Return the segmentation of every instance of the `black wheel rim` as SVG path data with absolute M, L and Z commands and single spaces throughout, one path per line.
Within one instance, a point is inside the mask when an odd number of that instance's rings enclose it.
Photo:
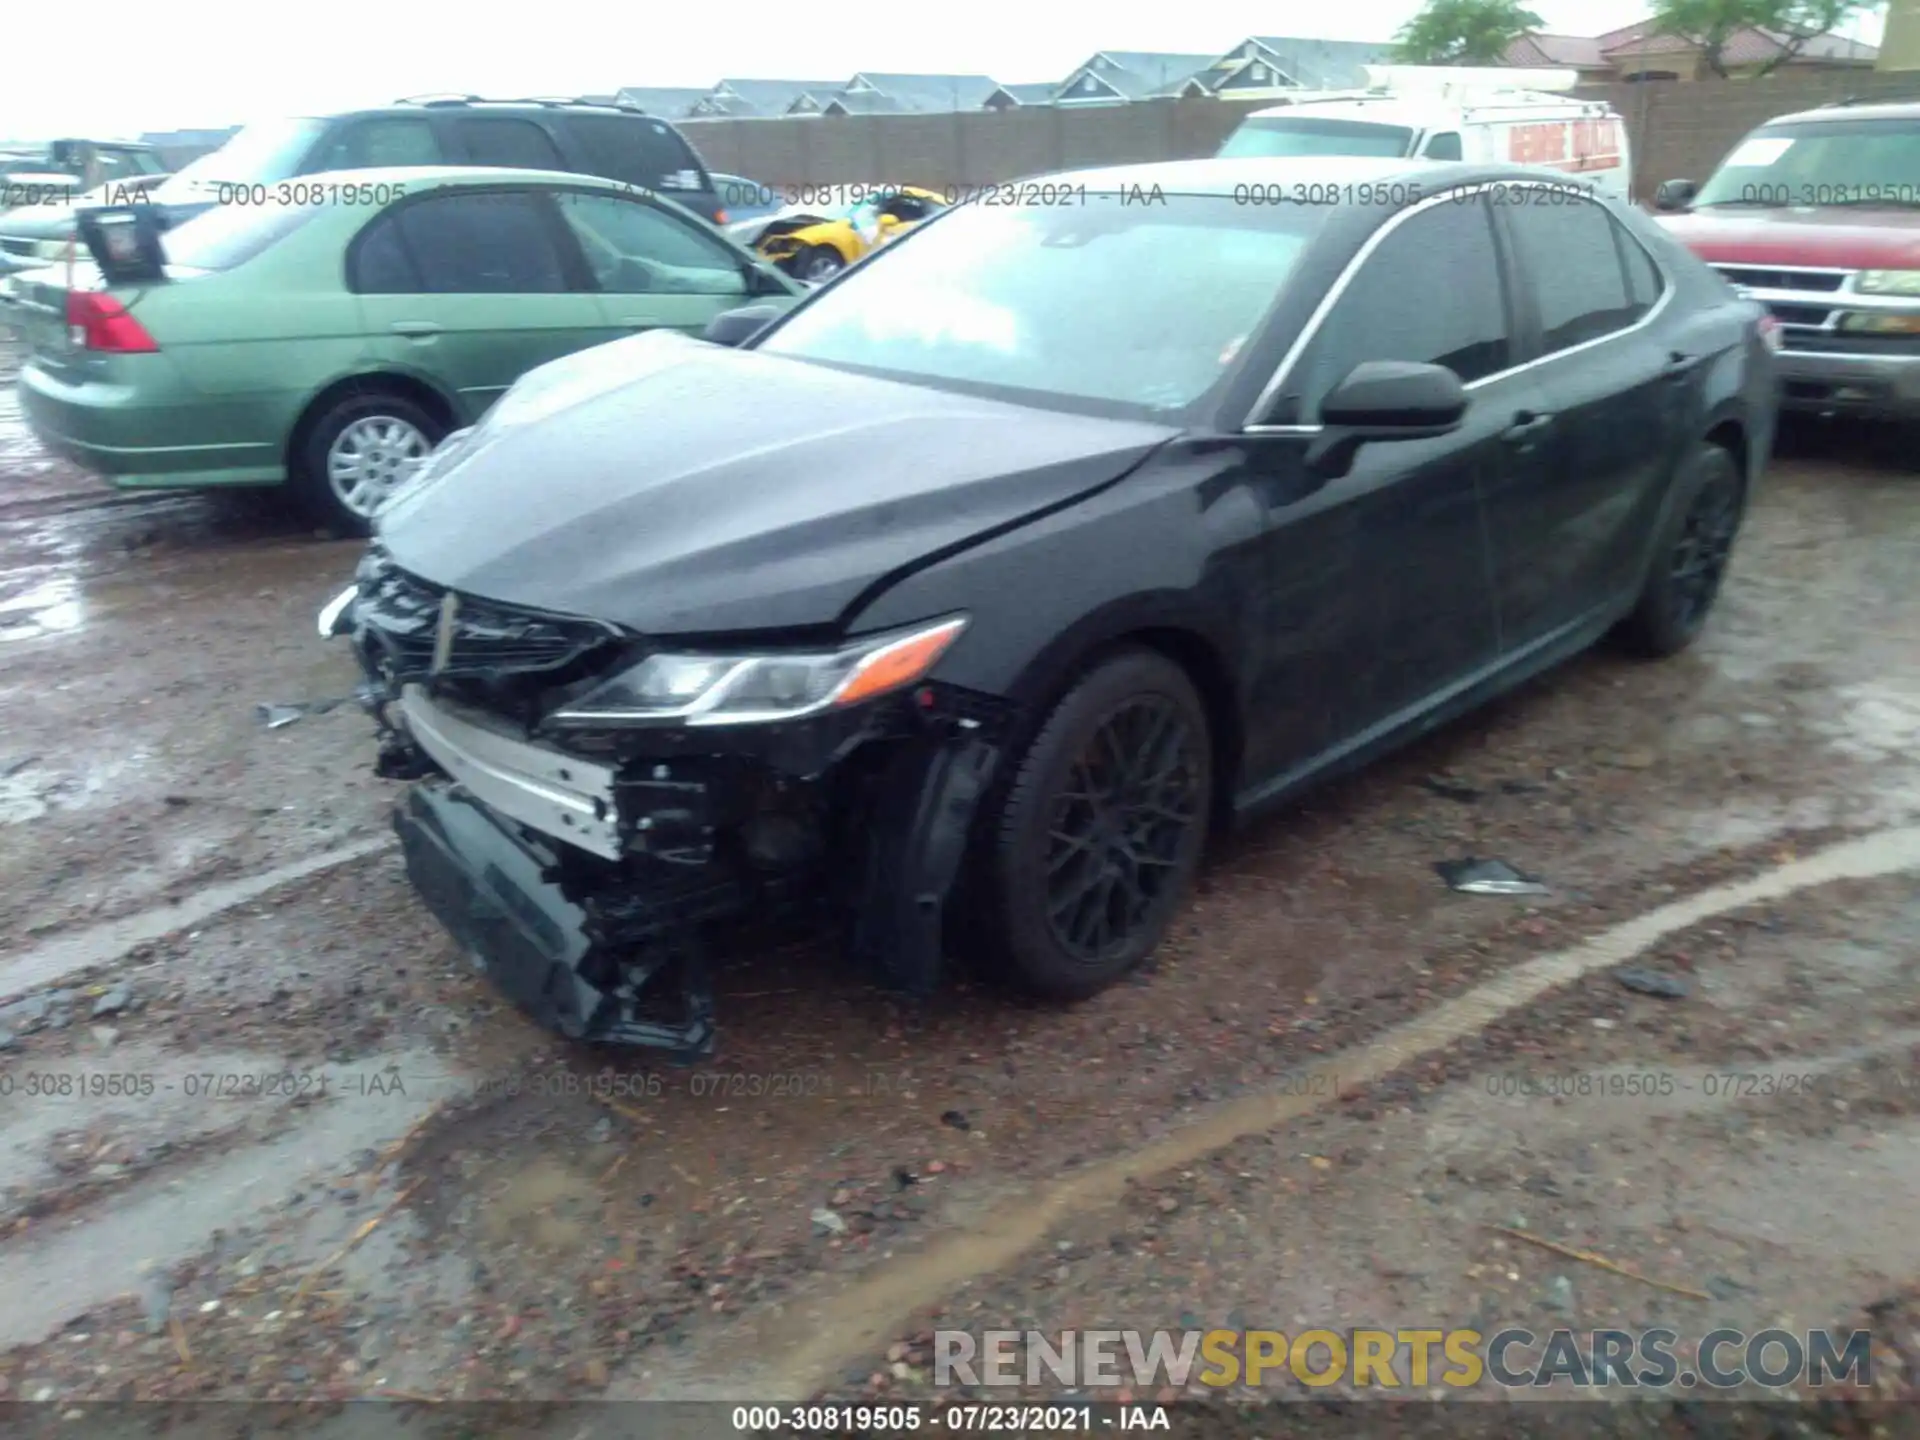
M 1674 548 L 1669 572 L 1674 618 L 1687 628 L 1697 626 L 1704 618 L 1717 593 L 1727 565 L 1739 521 L 1739 493 L 1731 476 L 1717 473 L 1709 477 L 1695 497 L 1687 515 L 1680 540 Z
M 1127 701 L 1104 718 L 1069 768 L 1066 783 L 1054 798 L 1049 817 L 1045 894 L 1050 927 L 1059 944 L 1082 965 L 1102 965 L 1125 953 L 1151 917 L 1159 900 L 1177 883 L 1190 836 L 1205 808 L 1196 733 L 1185 712 L 1167 698 L 1144 696 Z

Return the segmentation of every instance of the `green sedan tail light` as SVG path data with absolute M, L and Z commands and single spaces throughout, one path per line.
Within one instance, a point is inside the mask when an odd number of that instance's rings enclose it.
M 96 291 L 69 291 L 66 300 L 66 318 L 71 339 L 78 348 L 101 353 L 155 353 L 159 347 L 145 327 L 116 299 Z

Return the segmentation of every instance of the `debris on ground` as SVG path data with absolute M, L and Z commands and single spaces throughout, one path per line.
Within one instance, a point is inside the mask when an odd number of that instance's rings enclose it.
M 1481 798 L 1484 792 L 1479 788 L 1442 774 L 1424 776 L 1421 782 L 1422 787 L 1435 794 L 1462 803 L 1475 803 Z
M 308 716 L 318 716 L 328 713 L 346 702 L 344 698 L 337 697 L 323 700 L 285 704 L 256 704 L 256 714 L 266 729 L 276 729 L 288 726 Z
M 1537 879 L 1522 873 L 1502 860 L 1468 857 L 1460 860 L 1435 862 L 1434 869 L 1451 889 L 1461 893 L 1512 896 L 1545 895 L 1550 893 L 1548 887 Z
M 1690 992 L 1688 984 L 1679 978 L 1639 967 L 1627 967 L 1614 972 L 1614 979 L 1626 989 L 1640 994 L 1667 999 L 1685 998 Z
M 848 1228 L 847 1223 L 837 1212 L 824 1207 L 813 1209 L 810 1219 L 821 1233 L 840 1235 L 846 1233 Z

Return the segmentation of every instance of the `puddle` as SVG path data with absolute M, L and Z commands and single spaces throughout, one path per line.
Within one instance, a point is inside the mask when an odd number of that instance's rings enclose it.
M 876 1270 L 821 1301 L 784 1307 L 765 1322 L 753 1348 L 762 1359 L 758 1399 L 799 1402 L 834 1381 L 848 1361 L 880 1348 L 910 1316 L 968 1280 L 1006 1268 L 1072 1215 L 1109 1206 L 1122 1199 L 1131 1185 L 1322 1108 L 1334 1097 L 1298 1082 L 1280 1091 L 1246 1095 L 1140 1149 L 1090 1166 L 1065 1179 L 1037 1188 L 918 1253 Z M 1591 972 L 1622 964 L 1666 937 L 1716 916 L 1839 880 L 1876 878 L 1920 869 L 1920 826 L 1865 835 L 1740 882 L 1720 885 L 1616 925 L 1577 947 L 1526 962 L 1351 1052 L 1326 1056 L 1313 1073 L 1333 1073 L 1343 1088 L 1368 1084 Z
M 86 619 L 85 607 L 76 584 L 71 578 L 61 577 L 44 581 L 8 598 L 0 599 L 0 641 L 24 640 L 78 630 Z

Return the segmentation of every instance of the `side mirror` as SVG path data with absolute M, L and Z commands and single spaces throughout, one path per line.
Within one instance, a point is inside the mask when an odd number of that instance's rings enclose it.
M 702 338 L 711 343 L 730 347 L 739 345 L 757 333 L 781 313 L 784 307 L 767 304 L 740 307 L 720 313 L 712 318 L 705 327 Z
M 1657 187 L 1654 202 L 1657 209 L 1663 211 L 1675 211 L 1683 209 L 1692 202 L 1698 191 L 1697 183 L 1687 179 L 1670 179 L 1663 182 Z
M 1308 465 L 1321 472 L 1336 475 L 1345 473 L 1362 443 L 1429 438 L 1455 431 L 1467 410 L 1468 398 L 1456 373 L 1440 365 L 1392 361 L 1362 362 L 1334 387 L 1320 405 L 1321 433 L 1307 454 Z

